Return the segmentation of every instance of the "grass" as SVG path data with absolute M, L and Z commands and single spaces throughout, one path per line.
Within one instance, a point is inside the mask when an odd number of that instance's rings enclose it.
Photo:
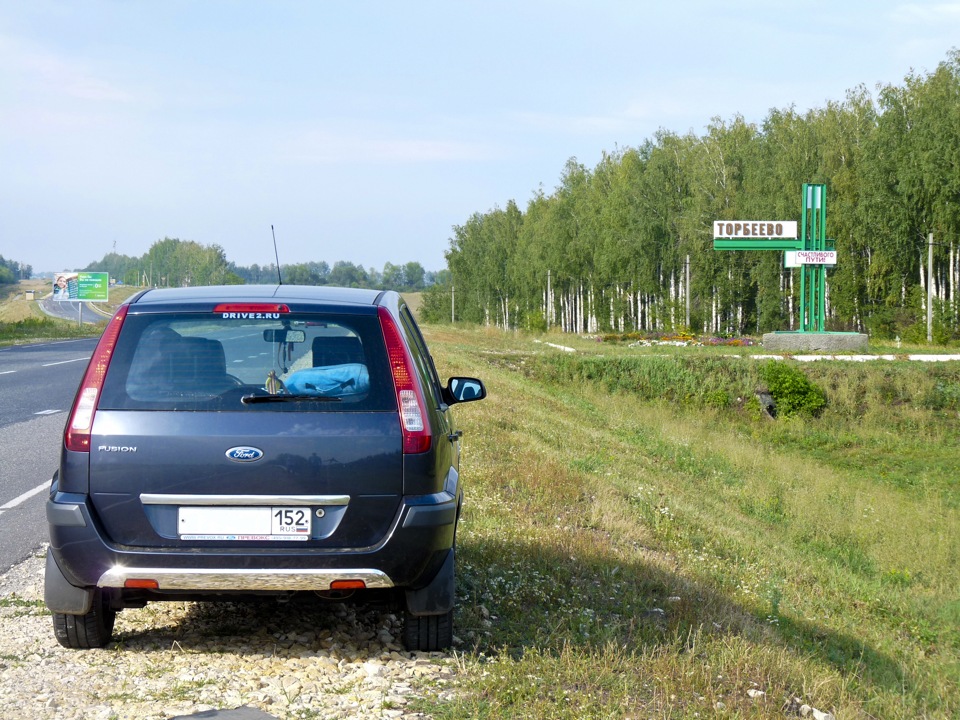
M 463 475 L 468 493 L 458 543 L 460 691 L 455 701 L 422 707 L 438 718 L 709 717 L 752 718 L 782 717 L 805 703 L 843 718 L 948 718 L 960 715 L 960 554 L 956 387 L 960 365 L 814 363 L 801 369 L 828 401 L 819 414 L 769 420 L 750 402 L 761 364 L 716 356 L 714 348 L 692 348 L 639 360 L 619 347 L 570 339 L 578 354 L 551 351 L 523 336 L 435 327 L 426 332 L 443 374 L 476 374 L 488 382 L 489 399 L 457 410 L 464 437 Z

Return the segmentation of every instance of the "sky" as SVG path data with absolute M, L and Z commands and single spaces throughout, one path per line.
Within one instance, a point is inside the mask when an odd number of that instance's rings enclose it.
M 726 0 L 716 1 L 514 0 L 300 0 L 0 0 L 0 256 L 31 265 L 35 272 L 80 269 L 112 252 L 138 257 L 165 236 L 220 246 L 236 265 L 274 263 L 273 225 L 281 264 L 346 261 L 372 268 L 415 261 L 432 271 L 443 269 L 454 226 L 513 200 L 523 209 L 537 191 L 552 194 L 570 157 L 592 169 L 607 151 L 639 146 L 660 130 L 701 135 L 714 117 L 761 123 L 771 109 L 793 107 L 802 112 L 841 100 L 856 86 L 901 85 L 908 73 L 931 73 L 960 43 L 960 2 Z

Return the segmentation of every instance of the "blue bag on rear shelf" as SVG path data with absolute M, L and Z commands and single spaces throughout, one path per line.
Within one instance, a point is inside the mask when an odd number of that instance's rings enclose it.
M 308 368 L 294 372 L 283 382 L 290 394 L 303 395 L 316 395 L 345 398 L 365 394 L 369 389 L 369 375 L 366 365 L 361 363 L 351 363 L 331 366 Z

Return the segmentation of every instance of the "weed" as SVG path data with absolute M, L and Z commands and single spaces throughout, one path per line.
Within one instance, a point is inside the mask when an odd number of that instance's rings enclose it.
M 5 608 L 46 608 L 45 603 L 41 600 L 28 600 L 14 595 L 0 598 L 0 607 Z
M 44 317 L 42 318 L 28 318 L 15 322 L 0 322 L 0 342 L 13 342 L 40 339 L 61 339 L 67 337 L 96 337 L 102 332 L 103 323 L 79 327 L 75 324 L 67 321 Z
M 909 587 L 913 582 L 912 573 L 906 569 L 892 569 L 885 572 L 882 578 L 884 582 L 899 587 Z

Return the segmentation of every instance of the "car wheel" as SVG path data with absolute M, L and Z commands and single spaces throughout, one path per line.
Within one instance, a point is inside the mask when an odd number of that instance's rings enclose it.
M 112 634 L 116 615 L 116 611 L 109 607 L 109 597 L 99 588 L 94 591 L 92 607 L 86 614 L 80 615 L 53 613 L 53 622 L 56 639 L 64 647 L 74 649 L 102 648 L 110 641 Z
M 416 616 L 406 611 L 403 635 L 404 646 L 410 651 L 423 651 L 428 652 L 445 650 L 451 647 L 453 643 L 453 609 L 440 615 L 428 615 Z

